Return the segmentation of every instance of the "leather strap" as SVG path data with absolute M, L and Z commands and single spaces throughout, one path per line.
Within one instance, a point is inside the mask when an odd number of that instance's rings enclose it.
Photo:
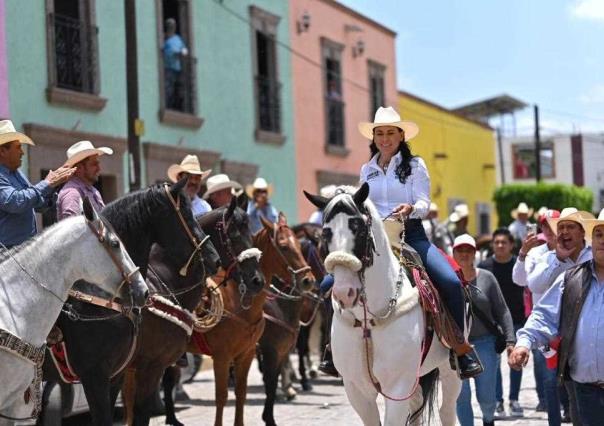
M 298 332 L 298 330 L 294 328 L 284 321 L 269 314 L 265 313 L 263 313 L 263 317 L 268 320 L 280 326 L 285 329 L 294 336 L 296 336 Z
M 70 297 L 72 297 L 80 301 L 102 307 L 121 313 L 123 313 L 123 306 L 119 303 L 96 296 L 83 293 L 77 290 L 70 289 L 68 293 Z

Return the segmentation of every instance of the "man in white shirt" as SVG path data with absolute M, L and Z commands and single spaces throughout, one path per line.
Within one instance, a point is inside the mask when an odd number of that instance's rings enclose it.
M 195 217 L 202 215 L 212 210 L 209 204 L 198 196 L 203 181 L 211 172 L 211 170 L 201 171 L 199 159 L 196 155 L 187 155 L 180 164 L 172 164 L 167 171 L 168 177 L 173 184 L 184 177 L 188 178 L 185 190 L 191 201 L 192 212 Z

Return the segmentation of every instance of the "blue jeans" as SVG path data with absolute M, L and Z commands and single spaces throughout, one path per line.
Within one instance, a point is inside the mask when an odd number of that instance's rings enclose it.
M 483 421 L 488 422 L 493 421 L 496 404 L 495 389 L 497 367 L 499 360 L 499 356 L 495 351 L 495 337 L 490 335 L 470 340 L 473 345 L 483 365 L 484 369 L 483 373 L 475 377 L 476 397 L 481 409 Z M 471 391 L 469 379 L 462 381 L 462 388 L 459 396 L 457 400 L 457 416 L 461 426 L 474 426 L 474 416 L 471 401 Z
M 548 415 L 548 424 L 551 426 L 557 426 L 561 425 L 560 401 L 560 397 L 557 379 L 557 369 L 550 369 L 546 367 L 544 373 L 544 391 Z M 539 355 L 545 364 L 545 358 L 539 350 Z
M 423 226 L 421 220 L 417 219 L 413 219 L 405 221 L 405 242 L 411 246 L 419 254 L 428 274 L 439 293 L 444 304 L 450 312 L 453 319 L 463 333 L 464 327 L 464 302 L 461 282 L 453 269 L 447 260 L 434 244 L 430 243 L 427 237 Z
M 536 388 L 536 392 L 538 397 L 539 403 L 545 405 L 546 403 L 544 389 L 544 376 L 546 367 L 545 360 L 541 352 L 537 349 L 533 349 L 532 352 L 533 357 L 534 375 Z
M 604 389 L 592 385 L 574 382 L 574 386 L 577 400 L 579 418 L 582 426 L 600 426 L 604 425 Z
M 521 384 L 522 374 L 522 370 L 518 371 L 510 368 L 510 379 L 509 400 L 518 401 Z M 499 362 L 497 369 L 496 395 L 497 401 L 503 401 L 503 391 L 501 370 Z M 514 331 L 515 333 L 524 325 L 518 324 L 514 324 Z

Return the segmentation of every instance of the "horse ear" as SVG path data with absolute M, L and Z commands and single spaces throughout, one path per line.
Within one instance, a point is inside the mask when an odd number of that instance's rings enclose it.
M 237 198 L 237 204 L 242 210 L 247 211 L 247 208 L 249 199 L 246 193 L 244 192 L 242 192 Z
M 369 185 L 366 181 L 355 193 L 353 196 L 353 199 L 355 203 L 358 207 L 361 207 L 367 198 L 369 194 Z
M 237 197 L 233 196 L 227 209 L 226 216 L 227 219 L 231 217 L 237 206 Z
M 303 192 L 307 199 L 314 205 L 320 209 L 323 210 L 328 203 L 329 203 L 329 199 L 321 196 L 319 195 L 314 195 L 307 192 L 303 190 Z
M 92 222 L 98 219 L 98 215 L 87 196 L 84 196 L 82 200 L 83 206 L 83 212 L 87 220 Z
M 284 213 L 279 211 L 277 223 L 280 226 L 287 226 L 287 219 Z
M 268 231 L 272 232 L 274 228 L 274 224 L 263 216 L 264 215 L 260 214 L 258 216 L 261 223 Z
M 185 187 L 188 180 L 188 177 L 184 176 L 186 177 L 181 178 L 179 181 L 172 185 L 170 191 L 173 197 L 176 199 L 181 190 Z

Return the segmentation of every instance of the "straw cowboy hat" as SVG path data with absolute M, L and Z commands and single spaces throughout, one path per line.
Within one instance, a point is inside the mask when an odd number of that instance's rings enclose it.
M 429 212 L 439 212 L 439 209 L 437 204 L 433 202 L 431 202 L 429 208 Z
M 374 122 L 362 122 L 358 124 L 358 129 L 363 136 L 368 139 L 373 140 L 373 131 L 376 127 L 385 126 L 392 126 L 397 127 L 403 130 L 405 135 L 405 140 L 408 141 L 414 137 L 419 133 L 419 129 L 416 123 L 409 121 L 403 121 L 398 113 L 394 109 L 393 107 L 379 107 L 375 114 Z
M 450 214 L 449 219 L 449 221 L 455 223 L 469 216 L 469 208 L 467 204 L 459 204 L 454 207 L 454 211 Z
M 535 212 L 533 216 L 535 220 L 539 221 L 546 213 L 549 209 L 545 206 L 542 206 Z
M 231 188 L 232 191 L 241 190 L 242 186 L 237 182 L 229 179 L 228 175 L 224 174 L 218 174 L 207 178 L 206 185 L 207 189 L 202 198 L 206 199 L 212 194 L 216 192 L 224 189 Z
M 67 160 L 64 164 L 64 166 L 71 167 L 90 156 L 97 155 L 101 156 L 106 154 L 109 155 L 113 154 L 113 150 L 107 147 L 103 147 L 95 148 L 90 141 L 79 141 L 68 148 L 67 153 Z
M 167 171 L 167 175 L 170 180 L 174 183 L 178 181 L 178 175 L 183 172 L 195 175 L 201 175 L 202 180 L 206 178 L 211 172 L 211 169 L 206 170 L 202 171 L 200 167 L 200 163 L 198 157 L 195 155 L 186 155 L 180 164 L 174 164 L 170 165 Z
M 604 225 L 604 207 L 600 212 L 597 219 L 587 219 L 583 220 L 583 227 L 585 231 L 585 239 L 591 242 L 592 238 L 593 231 L 595 227 Z
M 557 224 L 562 221 L 572 221 L 577 223 L 584 228 L 584 220 L 595 219 L 595 217 L 591 213 L 584 211 L 580 211 L 573 207 L 569 207 L 563 209 L 560 213 L 559 217 L 548 217 L 547 222 L 554 233 L 557 234 Z
M 517 219 L 519 213 L 520 214 L 525 214 L 529 216 L 533 214 L 533 209 L 528 207 L 526 203 L 522 202 L 520 202 L 517 208 L 512 210 L 510 214 L 512 218 Z
M 254 191 L 259 190 L 266 190 L 270 199 L 273 191 L 273 184 L 268 184 L 265 179 L 261 177 L 257 177 L 251 185 L 246 185 L 246 193 L 252 200 Z
M 14 141 L 18 141 L 24 144 L 35 145 L 31 139 L 23 133 L 17 132 L 11 120 L 2 120 L 0 123 L 0 145 Z

